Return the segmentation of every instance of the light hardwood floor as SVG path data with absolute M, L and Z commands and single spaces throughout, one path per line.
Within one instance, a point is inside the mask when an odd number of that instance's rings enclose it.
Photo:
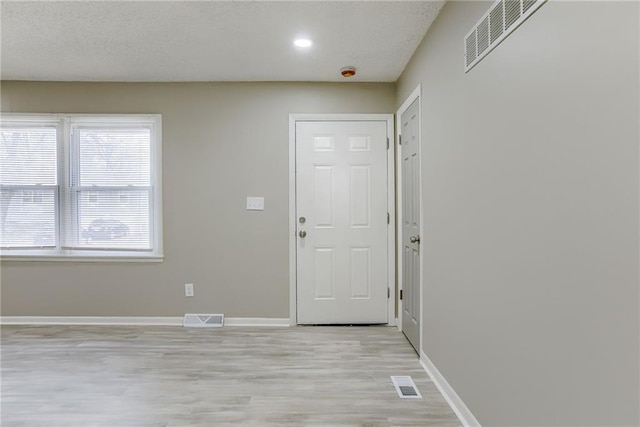
M 2 427 L 182 426 L 456 426 L 460 423 L 419 364 L 417 356 L 400 332 L 391 327 L 329 327 L 184 329 L 179 327 L 65 326 L 2 326 L 1 367 L 1 422 Z M 399 399 L 389 375 L 411 375 L 424 399 Z

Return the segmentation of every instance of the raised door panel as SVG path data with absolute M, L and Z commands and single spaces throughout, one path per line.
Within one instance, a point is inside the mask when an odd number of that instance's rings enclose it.
M 349 169 L 350 181 L 350 224 L 352 228 L 366 228 L 370 227 L 371 196 L 370 192 L 371 188 L 370 177 L 370 165 L 351 165 Z
M 314 165 L 313 172 L 313 195 L 314 203 L 312 219 L 313 217 L 315 227 L 327 228 L 334 227 L 334 170 L 335 166 L 331 165 Z
M 369 247 L 361 248 L 351 248 L 350 265 L 350 299 L 371 299 L 371 251 Z
M 314 248 L 314 291 L 315 299 L 335 299 L 335 248 Z

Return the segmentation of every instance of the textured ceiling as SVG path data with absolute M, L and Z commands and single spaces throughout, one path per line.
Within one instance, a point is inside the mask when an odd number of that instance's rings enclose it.
M 1 1 L 1 52 L 0 75 L 3 80 L 100 81 L 342 81 L 339 70 L 346 65 L 356 66 L 359 72 L 352 81 L 395 82 L 442 6 L 444 1 L 168 1 Z M 302 51 L 292 45 L 293 37 L 306 34 L 316 42 L 310 51 Z

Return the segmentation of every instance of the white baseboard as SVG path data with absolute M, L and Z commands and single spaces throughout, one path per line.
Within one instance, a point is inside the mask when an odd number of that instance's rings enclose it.
M 450 406 L 464 427 L 480 427 L 481 425 L 459 396 L 431 361 L 425 353 L 421 349 L 420 354 L 420 363 L 426 372 Z
M 0 319 L 0 324 L 5 325 L 115 325 L 138 326 L 144 325 L 151 326 L 183 326 L 183 317 L 130 317 L 118 316 L 114 317 L 98 316 L 2 316 Z M 289 318 L 240 318 L 228 317 L 224 319 L 224 326 L 258 326 L 262 327 L 285 326 L 289 326 Z
M 224 322 L 224 326 L 250 326 L 273 327 L 290 327 L 290 318 L 243 318 L 225 317 Z
M 132 325 L 175 326 L 182 326 L 183 317 L 131 317 L 117 316 L 113 317 L 99 316 L 1 316 L 0 323 L 4 325 Z

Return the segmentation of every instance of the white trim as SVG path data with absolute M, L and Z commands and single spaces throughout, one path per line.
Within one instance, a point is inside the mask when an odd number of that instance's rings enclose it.
M 162 131 L 163 127 L 161 114 L 155 114 L 151 117 L 155 119 L 155 124 L 153 128 L 154 135 L 152 135 L 153 142 L 152 147 L 152 160 L 155 160 L 155 164 L 152 167 L 152 179 L 155 184 L 153 194 L 154 199 L 151 204 L 154 206 L 152 220 L 154 221 L 153 228 L 153 244 L 154 254 L 163 258 L 163 252 L 164 240 L 163 231 L 164 227 L 163 220 L 163 214 L 164 208 L 162 194 L 163 196 L 162 169 L 163 137 Z
M 399 135 L 401 130 L 400 114 L 407 110 L 415 100 L 421 96 L 421 85 L 419 84 L 411 93 L 406 99 L 400 107 L 396 115 L 397 125 L 396 130 Z
M 401 121 L 401 115 L 412 105 L 414 101 L 418 100 L 419 128 L 420 141 L 419 174 L 419 183 L 422 190 L 422 146 L 423 136 L 422 132 L 421 103 L 421 85 L 419 84 L 405 100 L 396 113 L 396 141 L 400 140 L 402 126 Z M 397 323 L 399 331 L 402 331 L 402 304 L 399 298 L 399 292 L 403 289 L 402 264 L 402 250 L 399 249 L 402 245 L 402 226 L 400 221 L 397 225 L 396 235 L 398 248 L 397 252 L 398 284 L 398 290 L 396 295 L 398 310 L 398 318 Z M 423 280 L 424 274 L 423 267 L 422 250 L 419 257 L 420 263 L 420 275 L 419 288 L 420 292 L 419 309 L 419 351 L 422 351 L 423 308 L 423 299 L 424 291 Z M 401 185 L 402 181 L 402 156 L 400 155 L 401 147 L 399 144 L 397 147 L 399 154 L 397 157 L 396 172 L 396 179 L 398 184 L 397 193 L 397 210 L 398 218 L 402 219 L 402 189 Z M 420 216 L 419 221 L 420 229 L 420 233 L 424 234 L 422 191 L 420 189 Z
M 0 319 L 0 324 L 5 325 L 98 325 L 107 326 L 112 325 L 135 326 L 183 326 L 184 317 L 132 317 L 118 316 L 114 317 L 100 316 L 2 316 Z M 224 320 L 224 326 L 244 326 L 267 327 L 276 327 L 289 326 L 289 318 L 235 318 L 231 317 Z
M 230 318 L 225 318 L 224 323 L 225 326 L 244 326 L 267 327 L 290 327 L 290 318 L 236 318 L 232 317 Z
M 390 148 L 387 152 L 388 211 L 390 215 L 390 223 L 387 234 L 388 248 L 388 287 L 395 283 L 396 267 L 395 258 L 396 238 L 395 227 L 391 226 L 395 221 L 395 151 L 391 146 L 393 139 L 393 115 L 389 114 L 289 114 L 289 249 L 290 316 L 289 321 L 291 326 L 297 325 L 297 276 L 296 271 L 297 261 L 296 252 L 297 244 L 296 231 L 297 227 L 296 208 L 296 166 L 295 133 L 296 121 L 383 121 L 387 123 L 387 136 L 390 142 Z M 388 301 L 388 325 L 392 326 L 396 324 L 397 316 L 394 299 L 390 297 Z
M 388 265 L 387 269 L 388 273 L 387 282 L 388 292 L 388 326 L 395 326 L 397 314 L 395 310 L 396 305 L 393 296 L 392 287 L 395 288 L 396 276 L 396 218 L 395 214 L 396 210 L 395 205 L 396 196 L 395 165 L 395 149 L 394 120 L 393 115 L 388 115 L 387 122 L 387 138 L 389 142 L 389 147 L 387 151 L 387 195 L 388 193 L 387 207 L 389 218 L 387 229 L 387 251 Z
M 94 123 L 107 122 L 111 122 L 116 118 L 121 121 L 129 121 L 136 123 L 142 119 L 154 120 L 162 115 L 153 113 L 148 114 L 108 113 L 31 113 L 9 112 L 0 112 L 0 120 L 11 122 L 12 118 L 31 120 L 38 122 L 49 119 L 54 123 L 67 118 L 72 117 L 80 122 L 90 122 Z
M 148 256 L 141 255 L 137 256 L 130 254 L 123 256 L 113 256 L 87 255 L 83 256 L 67 255 L 58 255 L 39 255 L 35 256 L 13 255 L 0 255 L 0 262 L 32 262 L 36 261 L 43 262 L 49 262 L 53 261 L 58 262 L 123 262 L 162 263 L 164 258 L 162 254 L 158 255 Z
M 289 275 L 290 293 L 289 308 L 290 326 L 295 326 L 297 323 L 297 246 L 296 231 L 297 227 L 296 218 L 296 162 L 295 137 L 296 119 L 302 115 L 290 114 L 289 117 Z
M 291 120 L 296 121 L 318 121 L 322 122 L 327 121 L 387 121 L 393 119 L 393 115 L 389 114 L 317 114 L 293 113 L 289 115 L 291 125 Z M 294 129 L 294 137 L 295 135 L 295 127 Z
M 115 317 L 97 316 L 1 316 L 0 321 L 1 325 L 106 325 L 128 325 L 132 326 L 139 325 L 162 326 L 182 326 L 183 321 L 183 317 L 129 317 L 119 316 Z
M 420 364 L 441 393 L 464 427 L 480 427 L 481 425 L 466 405 L 425 353 L 421 349 L 420 354 Z

